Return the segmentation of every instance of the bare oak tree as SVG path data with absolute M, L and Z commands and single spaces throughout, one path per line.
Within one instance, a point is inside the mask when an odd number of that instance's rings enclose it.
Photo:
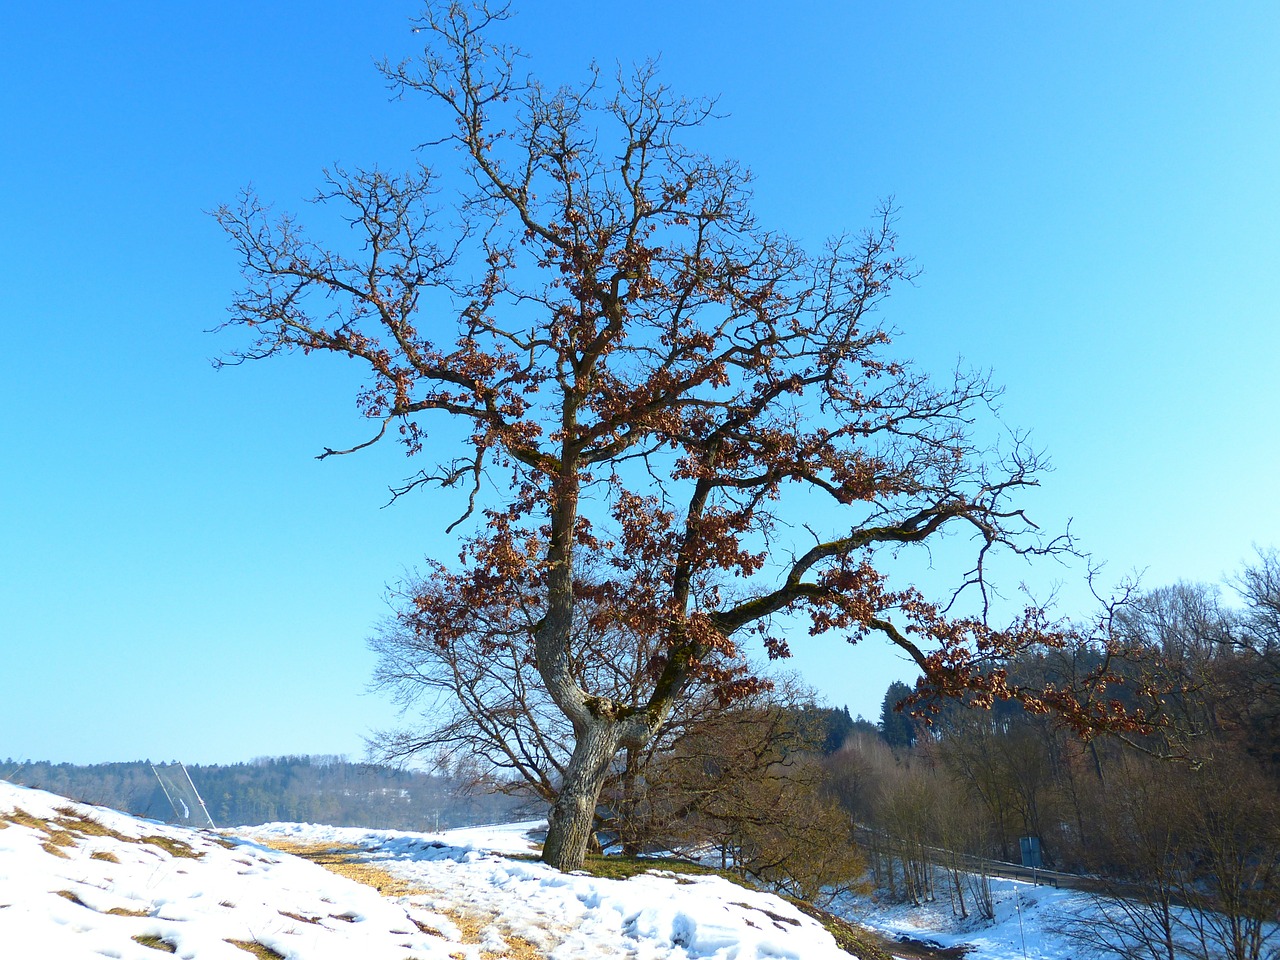
M 529 589 L 536 576 L 486 582 L 483 590 L 436 562 L 425 573 L 403 583 L 393 598 L 394 611 L 369 643 L 377 658 L 374 686 L 393 695 L 408 723 L 377 735 L 371 744 L 379 758 L 395 762 L 431 753 L 469 762 L 489 788 L 555 802 L 576 742 L 572 724 L 550 697 L 534 666 L 536 625 L 546 611 L 543 597 Z M 637 808 L 653 785 L 652 758 L 697 735 L 702 742 L 735 725 L 725 719 L 730 685 L 741 695 L 760 685 L 759 696 L 780 707 L 810 701 L 784 683 L 775 691 L 772 680 L 760 682 L 744 659 L 717 653 L 704 658 L 700 674 L 685 685 L 661 734 L 627 749 L 608 776 L 596 824 L 613 832 L 625 846 L 647 842 L 656 829 Z M 629 626 L 637 621 L 627 590 L 611 598 L 617 580 L 603 587 L 588 572 L 601 565 L 599 556 L 579 564 L 574 586 L 574 622 L 565 647 L 579 686 L 613 703 L 638 704 L 650 697 L 651 665 L 662 653 L 658 631 L 632 632 Z M 765 739 L 771 749 L 789 740 L 781 735 Z M 752 772 L 739 768 L 736 776 L 748 779 Z
M 1044 464 L 1017 435 L 998 450 L 976 442 L 974 426 L 998 394 L 984 375 L 961 373 L 940 384 L 885 352 L 890 338 L 875 309 L 912 268 L 897 252 L 888 209 L 865 235 L 837 237 L 815 253 L 755 219 L 748 170 L 684 146 L 688 132 L 712 119 L 713 104 L 674 97 L 649 63 L 609 80 L 593 69 L 584 84 L 551 88 L 524 74 L 518 51 L 495 40 L 509 14 L 481 4 L 430 5 L 418 25 L 428 44 L 418 58 L 381 67 L 398 93 L 424 97 L 439 121 L 423 151 L 439 163 L 395 176 L 378 169 L 330 172 L 318 200 L 341 210 L 351 229 L 328 243 L 313 240 L 293 217 L 276 217 L 252 194 L 216 213 L 237 248 L 246 283 L 227 322 L 252 334 L 227 362 L 318 350 L 356 359 L 369 378 L 357 397 L 374 435 L 338 453 L 350 453 L 391 435 L 413 455 L 425 453 L 433 417 L 465 424 L 463 445 L 394 490 L 463 484 L 486 523 L 464 542 L 460 565 L 446 573 L 461 615 L 483 596 L 532 604 L 527 667 L 572 731 L 574 748 L 557 784 L 543 857 L 564 870 L 581 865 L 601 786 L 617 753 L 650 743 L 692 681 L 714 685 L 725 702 L 753 688 L 752 678 L 719 668 L 751 633 L 774 658 L 789 653 L 779 617 L 801 618 L 811 632 L 885 636 L 918 663 L 929 691 L 983 702 L 1014 697 L 1039 710 L 1068 703 L 1062 692 L 1020 689 L 998 668 L 1006 655 L 1053 636 L 1033 612 L 1006 630 L 987 624 L 987 556 L 998 547 L 1029 555 L 1061 550 L 1065 540 L 1042 537 L 1016 502 Z M 572 644 L 585 556 L 608 556 L 593 586 L 631 635 L 653 639 L 642 688 L 625 701 L 592 690 Z M 955 586 L 980 598 L 971 616 L 950 615 L 950 596 L 932 603 L 914 589 L 889 589 L 880 554 L 930 541 L 954 527 L 973 537 L 973 567 Z M 1070 719 L 1083 726 L 1116 720 L 1111 706 L 1075 707 Z

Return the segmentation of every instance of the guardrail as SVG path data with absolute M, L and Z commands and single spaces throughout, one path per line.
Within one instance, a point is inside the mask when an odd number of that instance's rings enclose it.
M 1097 893 L 1113 889 L 1117 885 L 1099 878 L 1039 868 L 1026 867 L 1021 865 L 957 852 L 928 845 L 916 845 L 931 855 L 930 859 L 937 865 L 958 865 L 962 871 L 970 873 L 984 873 L 990 876 L 1023 881 L 1035 884 Z M 911 842 L 863 827 L 856 827 L 855 832 L 860 836 L 891 843 L 902 843 Z

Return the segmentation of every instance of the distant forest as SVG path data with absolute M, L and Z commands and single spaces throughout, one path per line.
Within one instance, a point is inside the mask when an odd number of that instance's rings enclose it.
M 431 830 L 512 820 L 524 816 L 542 816 L 542 809 L 531 810 L 519 800 L 497 794 L 468 793 L 464 778 L 442 773 L 427 773 L 353 761 L 338 756 L 285 756 L 229 765 L 188 765 L 187 769 L 216 826 L 253 825 L 272 821 L 307 822 L 378 829 Z M 153 819 L 176 822 L 173 809 L 148 761 L 80 765 L 7 759 L 0 764 L 0 779 Z
M 251 825 L 277 821 L 423 831 L 546 816 L 544 804 L 525 795 L 510 796 L 494 789 L 495 783 L 463 768 L 428 773 L 380 764 L 353 762 L 339 755 L 265 757 L 230 765 L 189 765 L 185 767 L 217 827 Z M 78 800 L 157 820 L 180 822 L 148 760 L 86 765 L 10 759 L 0 762 L 0 779 Z M 854 732 L 875 733 L 877 728 L 861 718 L 851 719 L 848 710 L 810 707 L 795 709 L 796 718 L 816 733 L 816 745 L 824 755 L 836 751 Z

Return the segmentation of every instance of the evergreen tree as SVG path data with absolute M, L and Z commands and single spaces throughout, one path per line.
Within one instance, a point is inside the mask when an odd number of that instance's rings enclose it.
M 880 733 L 887 743 L 895 749 L 912 747 L 916 739 L 916 732 L 910 716 L 904 711 L 897 710 L 897 706 L 913 691 L 902 681 L 894 681 L 889 686 L 883 699 L 879 724 Z

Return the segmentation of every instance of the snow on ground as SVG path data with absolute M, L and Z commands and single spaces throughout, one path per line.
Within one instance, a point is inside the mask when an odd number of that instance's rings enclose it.
M 1089 894 L 994 877 L 990 880 L 995 921 L 983 921 L 971 915 L 963 921 L 955 915 L 948 897 L 918 907 L 902 904 L 878 903 L 867 898 L 850 898 L 832 908 L 842 916 L 879 932 L 890 941 L 903 936 L 944 947 L 968 946 L 965 960 L 1085 960 L 1099 955 L 1062 931 L 1074 917 L 1087 917 L 1094 908 Z
M 528 940 L 554 960 L 590 960 L 594 958 L 723 958 L 727 960 L 778 958 L 849 960 L 820 925 L 774 895 L 745 889 L 716 876 L 679 876 L 658 872 L 623 880 L 601 879 L 582 874 L 565 875 L 533 860 L 519 860 L 493 853 L 532 855 L 535 848 L 526 837 L 533 824 L 464 830 L 435 835 L 293 824 L 271 824 L 241 832 L 265 841 L 356 846 L 367 852 L 369 862 L 414 885 L 436 892 L 413 900 L 436 910 L 497 917 L 499 932 Z
M 312 960 L 406 960 L 445 960 L 453 955 L 479 959 L 479 951 L 421 931 L 416 923 L 448 932 L 454 924 L 423 907 L 385 899 L 371 888 L 335 875 L 319 866 L 240 841 L 138 819 L 103 808 L 73 803 L 57 796 L 0 782 L 0 915 L 0 939 L 4 955 L 57 958 L 110 957 L 119 960 L 155 960 L 165 948 L 142 943 L 150 937 L 173 946 L 178 956 L 211 960 L 245 960 L 247 953 L 229 941 L 263 944 L 284 957 Z
M 531 850 L 526 828 L 483 828 L 434 835 L 286 824 L 215 833 L 162 825 L 0 781 L 0 942 L 6 955 L 154 960 L 162 949 L 193 960 L 244 960 L 246 953 L 232 941 L 261 944 L 288 960 L 480 960 L 505 955 L 505 939 L 523 938 L 552 960 L 617 957 L 629 960 L 764 960 L 847 960 L 827 932 L 784 901 L 716 878 L 649 874 L 622 881 L 561 874 L 537 862 L 509 858 Z M 366 860 L 423 892 L 391 898 L 306 860 L 266 848 L 266 840 L 311 846 L 350 845 Z M 463 943 L 463 917 L 480 920 L 480 941 Z

